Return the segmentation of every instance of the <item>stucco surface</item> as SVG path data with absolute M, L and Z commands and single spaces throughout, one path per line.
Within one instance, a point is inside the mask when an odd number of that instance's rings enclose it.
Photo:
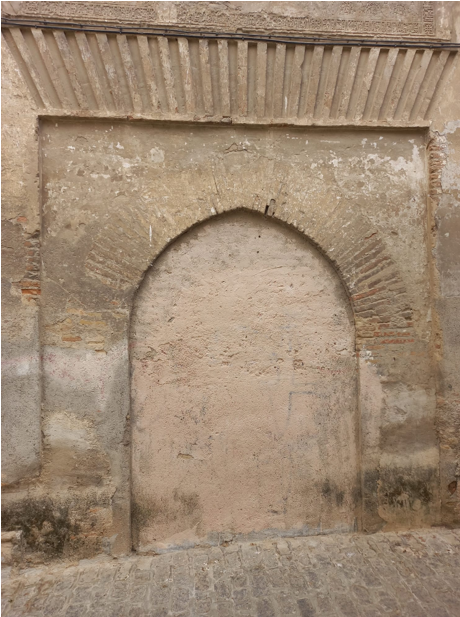
M 67 33 L 7 26 L 2 41 L 3 118 L 2 252 L 2 437 L 3 529 L 23 529 L 27 560 L 69 555 L 118 554 L 131 550 L 131 435 L 137 407 L 132 409 L 129 341 L 133 306 L 138 306 L 156 267 L 185 240 L 174 241 L 199 223 L 193 233 L 210 233 L 230 211 L 258 214 L 258 225 L 274 226 L 277 241 L 299 232 L 340 280 L 352 311 L 358 383 L 357 425 L 360 480 L 358 529 L 365 531 L 460 523 L 459 253 L 458 248 L 460 67 L 455 49 L 350 47 L 335 44 L 331 48 L 229 40 L 181 40 L 121 34 Z M 33 17 L 41 8 L 60 18 L 120 22 L 152 15 L 153 22 L 187 28 L 218 27 L 222 8 L 207 3 L 107 4 L 67 3 L 4 3 L 7 15 Z M 314 30 L 335 38 L 339 19 L 355 15 L 354 34 L 364 36 L 381 23 L 403 24 L 396 3 L 388 3 L 368 19 L 365 7 L 324 3 L 272 3 L 264 29 L 288 24 L 303 31 L 314 16 Z M 415 3 L 407 9 L 426 36 L 460 42 L 460 3 Z M 261 3 L 231 4 L 232 27 L 254 27 Z M 186 457 L 173 460 L 180 470 L 195 461 Z M 204 385 L 208 377 L 203 369 L 199 378 Z M 395 29 L 398 42 L 406 35 Z M 167 328 L 181 324 L 178 316 Z M 195 364 L 206 368 L 204 356 Z M 155 386 L 146 380 L 145 391 Z
M 202 541 L 212 532 L 249 533 L 267 530 L 297 533 L 314 529 L 353 529 L 359 508 L 357 421 L 357 374 L 353 317 L 349 301 L 337 274 L 318 251 L 297 234 L 256 214 L 236 213 L 209 222 L 183 236 L 160 257 L 148 273 L 134 304 L 131 345 L 132 356 L 133 486 L 135 540 L 138 550 Z
M 435 407 L 433 366 L 431 357 L 430 282 L 426 236 L 425 135 L 417 131 L 352 130 L 298 129 L 179 125 L 144 122 L 67 121 L 58 119 L 43 121 L 40 130 L 43 199 L 41 303 L 43 460 L 38 482 L 20 485 L 6 495 L 6 508 L 21 508 L 25 498 L 34 498 L 33 511 L 45 498 L 62 505 L 68 527 L 81 529 L 67 550 L 92 551 L 95 546 L 116 552 L 130 547 L 131 421 L 128 349 L 131 312 L 136 293 L 148 268 L 171 242 L 196 224 L 234 210 L 250 211 L 296 230 L 318 246 L 341 280 L 352 305 L 360 384 L 358 428 L 360 432 L 359 460 L 361 484 L 355 487 L 355 499 L 362 507 L 362 518 L 356 524 L 367 530 L 436 521 L 439 515 L 438 458 L 434 418 Z M 351 525 L 350 485 L 336 483 L 348 513 L 326 516 L 317 503 L 303 523 L 310 528 L 320 526 Z M 297 527 L 303 496 L 297 494 L 291 515 L 283 523 L 286 529 Z M 302 407 L 301 396 L 292 396 L 294 413 Z M 328 383 L 332 410 L 336 378 Z M 273 524 L 267 519 L 252 526 L 261 528 Z M 226 243 L 236 242 L 231 225 Z M 185 398 L 178 390 L 173 396 L 184 405 Z M 164 530 L 163 540 L 175 534 L 175 530 Z M 333 488 L 334 477 L 320 477 Z M 279 271 L 277 280 L 294 275 Z M 199 533 L 207 534 L 213 526 L 207 524 Z M 282 388 L 279 395 L 285 402 L 288 391 Z M 175 464 L 188 464 L 191 459 L 178 459 Z M 281 226 L 277 233 L 283 238 L 286 230 Z M 171 276 L 171 286 L 181 285 Z M 292 391 L 305 390 L 296 383 Z M 88 521 L 88 508 L 95 513 Z
M 40 422 L 40 372 L 37 295 L 31 289 L 29 278 L 33 278 L 32 286 L 38 283 L 39 268 L 34 248 L 37 244 L 40 225 L 38 182 L 39 159 L 36 109 L 11 59 L 9 50 L 2 39 L 2 315 L 2 484 L 12 484 L 24 477 L 33 477 L 38 473 L 40 465 L 41 437 Z

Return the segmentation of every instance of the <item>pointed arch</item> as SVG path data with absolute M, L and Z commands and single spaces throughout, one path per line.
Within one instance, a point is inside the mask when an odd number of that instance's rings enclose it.
M 329 530 L 356 530 L 361 513 L 358 383 L 354 323 L 348 296 L 329 260 L 292 228 L 260 214 L 241 209 L 212 218 L 191 228 L 167 247 L 149 269 L 135 297 L 130 338 L 132 377 L 132 468 L 134 545 L 138 551 L 183 547 L 198 542 L 215 542 L 216 533 L 247 537 L 272 533 L 292 535 Z

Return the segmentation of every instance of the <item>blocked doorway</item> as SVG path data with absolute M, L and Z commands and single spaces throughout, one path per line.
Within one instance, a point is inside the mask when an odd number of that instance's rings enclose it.
M 132 400 L 132 460 L 133 541 L 136 551 L 160 550 L 246 538 L 351 530 L 356 529 L 360 510 L 357 381 L 354 323 L 349 300 L 336 272 L 322 254 L 299 233 L 264 216 L 239 210 L 204 222 L 175 241 L 151 266 L 135 299 L 131 326 Z

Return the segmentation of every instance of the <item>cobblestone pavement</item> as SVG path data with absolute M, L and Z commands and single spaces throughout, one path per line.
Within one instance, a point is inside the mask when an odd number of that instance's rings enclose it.
M 210 617 L 245 616 L 258 617 L 313 616 L 336 617 L 344 616 L 460 617 L 460 530 L 435 529 L 406 533 L 383 533 L 372 535 L 332 535 L 238 544 L 220 548 L 196 549 L 152 557 L 129 557 L 116 560 L 107 557 L 81 562 L 76 566 L 54 565 L 7 576 L 3 584 L 2 616 L 69 617 L 105 616 L 116 617 Z

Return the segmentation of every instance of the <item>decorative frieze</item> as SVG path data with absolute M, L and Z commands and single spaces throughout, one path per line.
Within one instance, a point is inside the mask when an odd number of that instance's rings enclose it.
M 198 29 L 204 31 L 286 33 L 298 35 L 317 34 L 335 36 L 362 36 L 396 38 L 449 38 L 449 33 L 443 25 L 437 23 L 435 3 L 430 1 L 422 2 L 335 2 L 331 12 L 331 2 L 259 2 L 256 11 L 252 3 L 235 2 L 71 2 L 28 1 L 17 3 L 4 2 L 3 14 L 50 20 L 136 24 L 147 26 L 173 26 L 186 29 Z
M 407 36 L 436 37 L 434 8 L 432 2 L 342 2 L 334 3 L 334 18 L 331 18 L 331 12 L 327 2 L 319 3 L 286 3 L 293 5 L 299 4 L 305 6 L 291 7 L 289 11 L 278 12 L 276 7 L 267 6 L 265 11 L 246 11 L 239 7 L 229 7 L 228 4 L 185 2 L 178 4 L 178 22 L 204 28 L 217 28 L 229 32 L 238 30 L 272 32 L 286 32 L 298 34 L 305 34 L 309 33 L 335 35 Z M 266 6 L 276 4 L 266 2 Z
M 445 83 L 457 53 L 456 49 L 409 49 L 402 47 L 379 47 L 269 43 L 238 40 L 210 40 L 206 38 L 153 36 L 10 27 L 3 30 L 3 35 L 38 108 L 46 112 L 145 117 L 174 120 L 201 121 L 209 120 L 242 123 L 282 123 L 306 125 L 315 123 L 412 125 L 428 121 L 439 84 Z

